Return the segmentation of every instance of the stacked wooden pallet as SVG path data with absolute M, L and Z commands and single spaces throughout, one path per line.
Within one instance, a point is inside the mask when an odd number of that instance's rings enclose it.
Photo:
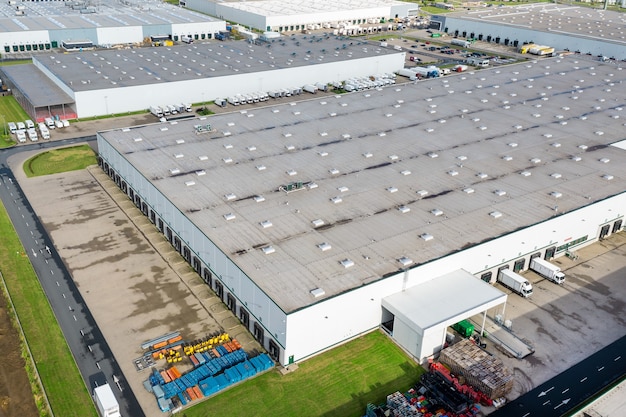
M 514 382 L 513 377 L 509 369 L 505 367 L 501 360 L 490 355 L 486 352 L 467 339 L 463 340 L 441 351 L 439 360 L 451 369 L 450 370 L 458 376 L 463 376 L 466 383 L 481 391 L 493 399 L 504 396 L 511 391 Z

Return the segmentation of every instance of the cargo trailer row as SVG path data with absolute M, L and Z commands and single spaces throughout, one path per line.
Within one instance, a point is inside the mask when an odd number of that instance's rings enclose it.
M 523 277 L 509 269 L 502 269 L 498 274 L 497 281 L 517 294 L 521 296 L 526 298 L 533 294 L 533 290 L 532 285 Z
M 159 118 L 180 113 L 191 112 L 192 108 L 191 104 L 187 103 L 181 103 L 173 105 L 175 104 L 164 105 L 160 106 L 154 105 L 149 108 L 150 113 Z

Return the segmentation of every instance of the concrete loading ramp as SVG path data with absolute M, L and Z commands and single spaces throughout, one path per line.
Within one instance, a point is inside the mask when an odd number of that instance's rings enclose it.
M 492 342 L 505 353 L 515 358 L 521 359 L 535 352 L 534 348 L 515 335 L 513 332 L 490 318 L 484 322 L 484 336 Z M 477 315 L 469 319 L 478 330 L 482 322 L 482 316 Z

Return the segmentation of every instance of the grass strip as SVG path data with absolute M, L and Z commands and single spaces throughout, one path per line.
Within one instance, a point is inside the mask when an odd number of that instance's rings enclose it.
M 44 388 L 54 415 L 58 417 L 97 417 L 96 411 L 88 391 L 76 365 L 44 292 L 18 238 L 4 206 L 2 204 L 0 211 L 0 266 L 17 315 L 18 316 Z M 29 377 L 35 372 L 31 370 Z
M 27 160 L 24 164 L 24 171 L 28 177 L 46 175 L 83 169 L 91 165 L 97 164 L 96 156 L 93 150 L 87 145 L 81 145 L 64 148 L 59 148 L 40 153 Z
M 368 403 L 379 404 L 385 402 L 387 395 L 396 391 L 405 392 L 418 381 L 420 376 L 425 370 L 412 360 L 382 332 L 374 331 L 299 364 L 299 369 L 284 376 L 275 369 L 234 387 L 180 413 L 182 417 L 203 417 L 214 414 L 218 410 L 228 410 L 228 415 L 239 416 L 282 416 L 305 417 L 330 416 L 355 417 L 364 415 Z

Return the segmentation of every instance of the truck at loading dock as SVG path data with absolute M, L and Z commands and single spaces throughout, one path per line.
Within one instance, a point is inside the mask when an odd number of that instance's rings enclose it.
M 530 269 L 549 280 L 557 284 L 562 284 L 565 279 L 565 275 L 562 273 L 560 268 L 543 259 L 537 257 L 532 259 L 530 265 Z
M 524 278 L 518 274 L 508 269 L 503 269 L 498 273 L 497 281 L 514 292 L 521 296 L 526 298 L 532 295 L 533 291 L 532 286 L 529 281 Z

